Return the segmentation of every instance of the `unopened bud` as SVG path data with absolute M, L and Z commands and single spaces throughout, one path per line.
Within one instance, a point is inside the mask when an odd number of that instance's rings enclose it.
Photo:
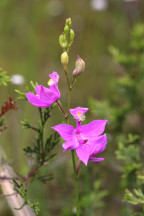
M 59 41 L 60 45 L 62 48 L 66 48 L 68 45 L 68 44 L 65 34 L 61 34 L 59 37 Z
M 63 65 L 67 65 L 69 61 L 69 57 L 66 51 L 62 53 L 61 56 L 61 62 Z
M 69 32 L 69 26 L 67 25 L 65 25 L 64 30 L 64 31 L 67 35 Z
M 67 18 L 66 21 L 66 25 L 70 26 L 68 27 L 71 28 L 72 23 L 71 18 Z
M 77 76 L 81 74 L 85 69 L 85 62 L 78 56 L 75 66 L 75 68 L 72 74 L 72 75 L 76 77 Z
M 73 42 L 75 35 L 74 31 L 72 30 L 74 29 L 70 29 L 70 41 Z

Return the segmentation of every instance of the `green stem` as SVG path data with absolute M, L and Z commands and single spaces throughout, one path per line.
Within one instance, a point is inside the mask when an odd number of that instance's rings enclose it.
M 79 200 L 78 185 L 78 181 L 76 167 L 75 159 L 74 150 L 71 150 L 72 157 L 73 167 L 74 172 L 75 186 L 75 190 L 76 204 L 76 210 L 77 216 L 80 216 L 79 209 Z
M 40 115 L 41 123 L 40 138 L 41 136 L 41 154 L 43 158 L 44 156 L 44 145 L 43 138 L 44 128 L 44 124 L 43 117 L 42 108 L 39 108 Z
M 79 209 L 79 200 L 78 185 L 77 173 L 75 159 L 74 150 L 71 151 L 72 156 L 73 168 L 74 172 L 75 186 L 75 194 L 76 204 L 76 208 L 77 216 L 80 216 Z M 68 97 L 68 105 L 67 118 L 65 118 L 66 120 L 67 125 L 69 122 L 69 111 L 71 103 L 71 93 L 73 85 L 75 82 L 76 81 L 75 77 L 72 83 L 73 84 L 70 84 L 68 76 L 68 74 L 66 65 L 65 64 L 64 69 L 65 75 L 67 80 L 68 90 L 69 90 Z M 62 109 L 61 109 L 63 113 L 64 113 Z
M 68 76 L 67 67 L 68 66 L 64 65 L 64 71 L 67 81 L 68 88 L 70 91 L 70 84 Z
M 74 77 L 72 83 L 70 87 L 72 91 L 73 85 L 74 85 L 76 81 L 76 77 Z
M 68 98 L 68 107 L 67 110 L 68 108 L 67 112 L 69 116 L 69 111 L 71 103 L 71 90 L 73 89 L 69 89 Z
M 69 111 L 71 102 L 71 90 L 72 90 L 69 80 L 68 76 L 67 67 L 68 66 L 64 65 L 64 70 L 67 81 L 68 89 L 69 90 L 68 95 L 68 109 L 67 107 L 68 111 L 67 109 L 67 115 L 69 115 Z

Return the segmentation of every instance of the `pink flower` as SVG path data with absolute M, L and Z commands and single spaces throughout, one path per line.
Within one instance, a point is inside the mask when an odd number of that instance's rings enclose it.
M 77 125 L 75 130 L 72 125 L 62 124 L 57 125 L 53 127 L 52 128 L 57 131 L 60 135 L 66 142 L 62 144 L 64 150 L 71 150 L 76 149 L 76 153 L 79 159 L 87 166 L 88 162 L 89 161 L 96 162 L 104 160 L 106 158 L 99 158 L 93 157 L 96 155 L 101 152 L 105 150 L 107 142 L 107 139 L 106 134 L 102 135 L 101 135 L 104 131 L 107 120 L 95 120 L 85 125 L 81 125 L 81 120 L 82 122 L 85 118 L 84 113 L 88 111 L 88 108 L 84 108 L 78 107 L 74 109 L 70 109 L 70 112 L 74 117 L 77 121 Z
M 55 72 L 53 72 L 53 73 L 49 75 L 50 79 L 48 82 L 49 88 L 43 87 L 45 86 L 37 85 L 36 84 L 35 92 L 36 90 L 36 95 L 33 93 L 26 93 L 27 100 L 33 105 L 37 107 L 44 108 L 46 108 L 50 106 L 57 101 L 60 97 L 60 93 L 58 87 L 59 75 Z

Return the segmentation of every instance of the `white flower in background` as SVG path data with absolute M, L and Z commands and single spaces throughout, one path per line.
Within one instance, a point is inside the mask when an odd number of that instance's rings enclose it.
M 50 0 L 48 3 L 48 11 L 50 15 L 54 16 L 58 16 L 62 14 L 63 10 L 63 3 L 58 0 Z
M 95 10 L 102 11 L 107 9 L 108 8 L 108 4 L 107 0 L 91 0 L 91 6 L 93 10 Z
M 19 74 L 14 74 L 11 76 L 11 80 L 12 84 L 16 85 L 20 85 L 24 84 L 25 80 L 24 76 L 23 76 Z
M 72 211 L 76 216 L 77 210 L 76 212 L 76 207 L 73 207 Z

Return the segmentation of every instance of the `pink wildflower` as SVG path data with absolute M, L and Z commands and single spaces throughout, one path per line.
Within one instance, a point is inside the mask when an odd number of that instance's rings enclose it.
M 81 125 L 81 120 L 82 122 L 85 118 L 84 113 L 88 111 L 88 108 L 84 108 L 78 107 L 74 109 L 70 109 L 70 112 L 74 117 L 77 121 L 77 125 L 75 130 L 72 125 L 62 124 L 57 125 L 53 127 L 52 128 L 57 131 L 60 135 L 66 142 L 62 144 L 64 150 L 71 150 L 76 149 L 76 153 L 79 159 L 87 166 L 88 162 L 89 161 L 96 162 L 104 160 L 106 158 L 99 158 L 93 157 L 96 155 L 101 152 L 105 150 L 107 142 L 107 139 L 106 134 L 102 135 L 101 135 L 104 131 L 105 130 L 106 120 L 95 120 L 85 125 Z
M 55 72 L 53 72 L 53 73 L 49 75 L 50 79 L 48 82 L 49 88 L 47 88 L 41 85 L 36 85 L 35 92 L 36 90 L 36 95 L 32 93 L 26 93 L 27 100 L 33 105 L 37 107 L 44 108 L 46 108 L 50 106 L 57 101 L 60 97 L 60 93 L 58 87 L 59 75 Z

